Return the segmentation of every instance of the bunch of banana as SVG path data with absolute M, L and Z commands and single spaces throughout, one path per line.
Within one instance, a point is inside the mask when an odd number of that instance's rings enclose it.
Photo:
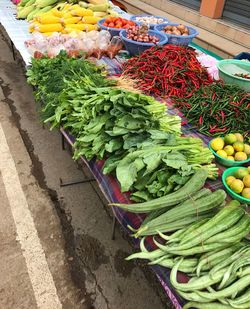
M 49 35 L 54 32 L 68 33 L 75 32 L 85 31 L 98 30 L 97 22 L 102 18 L 94 15 L 94 12 L 90 9 L 84 8 L 77 4 L 61 3 L 56 6 L 48 11 L 48 12 L 36 14 L 32 22 L 29 30 L 32 32 L 36 31 Z
M 17 7 L 17 19 L 27 19 L 28 21 L 33 19 L 34 16 L 39 13 L 43 13 L 48 11 L 53 8 L 56 4 L 62 1 L 63 0 L 21 0 Z

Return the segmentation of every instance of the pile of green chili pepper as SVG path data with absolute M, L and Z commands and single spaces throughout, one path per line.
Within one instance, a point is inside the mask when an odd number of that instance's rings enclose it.
M 236 132 L 243 133 L 249 131 L 250 123 L 250 95 L 236 85 L 224 84 L 220 81 L 201 88 L 195 91 L 191 98 L 181 99 L 177 97 L 171 99 L 181 112 L 182 111 L 188 122 L 196 126 L 199 132 L 208 135 L 214 135 L 214 136 L 231 132 Z
M 202 86 L 212 83 L 212 79 L 208 74 L 205 68 L 201 66 L 196 57 L 196 54 L 194 50 L 188 47 L 172 45 L 166 45 L 164 46 L 158 46 L 150 48 L 141 54 L 128 60 L 123 67 L 123 75 L 137 81 L 137 86 L 145 93 L 163 97 L 170 96 L 177 96 L 181 98 L 191 97 L 194 91 Z

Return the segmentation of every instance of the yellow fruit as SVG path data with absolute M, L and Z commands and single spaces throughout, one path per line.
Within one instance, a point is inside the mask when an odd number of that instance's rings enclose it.
M 246 153 L 242 152 L 236 152 L 235 155 L 235 161 L 242 161 L 247 160 L 247 156 Z
M 250 174 L 250 166 L 246 167 L 248 168 Z
M 228 156 L 232 156 L 234 154 L 234 150 L 233 146 L 229 145 L 225 146 L 223 149 L 227 154 Z
M 236 170 L 234 174 L 235 177 L 239 179 L 243 179 L 246 175 L 249 175 L 249 173 L 247 169 L 243 168 L 240 168 Z
M 236 179 L 234 176 L 229 176 L 226 178 L 226 182 L 229 187 L 232 182 L 233 181 Z
M 244 143 L 239 141 L 238 141 L 233 144 L 233 148 L 234 148 L 236 152 L 242 152 L 244 149 Z
M 234 157 L 233 156 L 229 156 L 228 155 L 227 160 L 235 161 Z
M 225 144 L 229 144 L 230 145 L 236 142 L 237 140 L 237 136 L 236 138 L 235 134 L 231 133 L 229 134 L 227 134 L 224 138 L 224 140 Z
M 223 150 L 219 150 L 216 152 L 220 157 L 227 158 L 227 153 Z
M 241 193 L 244 198 L 250 199 L 250 188 L 244 188 L 242 192 L 243 193 Z
M 222 138 L 218 137 L 218 138 L 213 139 L 210 144 L 212 149 L 215 151 L 222 150 L 224 146 L 224 140 Z
M 250 145 L 246 144 L 244 144 L 244 152 L 248 155 L 250 155 Z
M 249 174 L 245 176 L 244 175 L 243 182 L 245 187 L 250 188 L 250 174 Z
M 244 140 L 243 136 L 241 135 L 243 134 L 237 133 L 233 134 L 236 136 L 237 140 L 238 141 L 243 142 Z
M 232 181 L 230 185 L 230 187 L 234 192 L 238 194 L 241 193 L 244 187 L 244 185 L 242 181 L 238 179 L 236 179 Z

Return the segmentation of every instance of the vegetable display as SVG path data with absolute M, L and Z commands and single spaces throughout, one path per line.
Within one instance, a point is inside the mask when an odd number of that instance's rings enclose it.
M 247 199 L 249 199 L 249 203 L 250 201 L 250 168 L 246 168 L 240 167 L 234 171 L 234 173 L 226 178 L 226 183 L 229 187 L 234 193 L 239 194 L 243 197 Z
M 164 32 L 168 34 L 177 35 L 183 35 L 181 36 L 189 35 L 189 29 L 183 25 L 181 24 L 180 24 L 176 26 L 170 25 L 165 26 L 162 30 Z
M 151 137 L 144 140 L 141 144 L 139 140 L 134 140 L 138 149 L 133 150 L 135 145 L 128 143 L 129 153 L 122 158 L 115 156 L 109 156 L 104 165 L 103 173 L 108 173 L 115 171 L 116 176 L 121 185 L 122 193 L 129 190 L 132 191 L 131 199 L 137 202 L 163 196 L 169 193 L 177 190 L 185 184 L 196 170 L 202 167 L 207 169 L 210 178 L 214 179 L 218 176 L 216 166 L 211 163 L 213 156 L 209 150 L 203 147 L 201 140 L 196 138 L 174 137 L 171 135 L 155 131 L 150 131 Z M 131 172 L 127 173 L 128 169 Z
M 40 33 L 34 33 L 31 39 L 25 41 L 25 45 L 31 55 L 35 58 L 40 58 L 44 56 L 53 57 L 57 56 L 62 50 L 67 52 L 67 56 L 80 57 L 84 56 L 87 57 L 94 57 L 98 59 L 104 56 L 106 56 L 113 59 L 122 47 L 122 43 L 118 41 L 111 40 L 111 37 L 108 31 L 103 30 L 99 31 L 81 32 L 73 36 L 68 34 L 54 33 L 50 36 L 46 36 Z
M 155 44 L 159 42 L 159 38 L 156 36 L 149 35 L 148 30 L 149 30 L 147 26 L 143 25 L 141 26 L 133 26 L 127 29 L 127 38 L 138 42 L 151 43 L 155 43 Z
M 137 84 L 137 87 L 146 93 L 161 97 L 170 96 L 177 96 L 179 99 L 192 97 L 193 93 L 202 86 L 211 84 L 212 80 L 205 68 L 201 66 L 196 57 L 195 51 L 193 49 L 180 46 L 170 45 L 164 45 L 150 48 L 141 54 L 128 60 L 123 67 L 123 76 L 136 80 Z
M 147 25 L 154 24 L 160 24 L 164 22 L 164 19 L 154 16 L 137 16 L 135 19 L 136 21 Z
M 192 94 L 192 96 L 184 99 L 176 96 L 173 100 L 175 104 L 183 113 L 189 122 L 197 127 L 198 131 L 206 135 L 219 135 L 234 132 L 244 133 L 249 131 L 250 115 L 250 96 L 236 85 L 224 84 L 221 82 L 217 82 L 206 86 L 202 86 L 200 89 L 196 89 Z
M 42 116 L 45 122 L 49 122 L 52 127 L 63 126 L 76 137 L 74 159 L 84 155 L 87 159 L 97 158 L 102 159 L 108 157 L 104 166 L 104 173 L 115 173 L 121 185 L 122 191 L 132 190 L 131 199 L 137 201 L 146 201 L 156 197 L 163 196 L 171 192 L 176 192 L 186 184 L 194 173 L 202 167 L 206 169 L 210 178 L 217 178 L 217 168 L 211 163 L 214 158 L 208 148 L 203 147 L 201 139 L 196 138 L 180 137 L 180 117 L 166 114 L 166 106 L 151 97 L 124 89 L 126 81 L 122 83 L 122 79 L 105 79 L 103 72 L 88 61 L 70 60 L 62 53 L 52 59 L 44 58 L 32 61 L 32 67 L 28 72 L 28 80 L 32 85 L 37 86 L 36 96 L 38 100 L 45 100 L 45 105 L 42 110 Z M 61 81 L 61 76 L 65 77 Z
M 210 144 L 211 148 L 215 151 L 217 155 L 225 159 L 233 161 L 243 161 L 247 160 L 250 155 L 250 145 L 244 141 L 244 137 L 239 133 L 231 133 L 226 135 L 225 135 L 224 139 L 221 137 L 217 137 L 211 140 Z
M 105 0 L 101 0 L 99 1 L 95 0 L 79 1 L 79 5 L 75 4 L 66 3 L 60 0 L 21 0 L 18 4 L 17 9 L 18 13 L 17 15 L 17 19 L 26 19 L 30 21 L 35 17 L 46 12 L 52 12 L 55 14 L 49 14 L 48 16 L 51 22 L 45 24 L 59 24 L 58 20 L 56 21 L 55 17 L 62 18 L 72 18 L 75 16 L 83 17 L 86 16 L 99 17 L 103 18 L 110 15 L 113 16 L 117 16 L 117 13 L 112 10 L 110 6 L 109 1 Z M 50 32 L 48 31 L 40 31 L 43 32 Z M 73 22 L 69 23 L 73 25 Z M 66 15 L 66 10 L 68 11 Z M 88 24 L 93 24 L 89 23 L 85 22 Z M 42 29 L 46 27 L 42 27 Z M 52 28 L 52 26 L 49 27 Z
M 106 18 L 102 25 L 106 27 L 113 28 L 122 29 L 126 29 L 132 26 L 134 26 L 136 25 L 133 21 L 119 17 L 111 17 L 113 16 Z
M 222 190 L 218 190 L 212 193 L 208 191 L 204 192 L 197 193 L 199 198 L 193 200 L 194 206 L 198 208 L 203 207 L 205 211 L 210 199 L 210 210 L 214 207 L 217 212 L 209 215 L 205 218 L 197 216 L 197 220 L 186 225 L 178 226 L 178 217 L 187 215 L 191 211 L 188 200 L 155 217 L 151 215 L 149 219 L 146 218 L 141 227 L 136 232 L 136 236 L 142 235 L 159 234 L 161 241 L 154 238 L 156 249 L 152 251 L 147 250 L 144 243 L 145 238 L 142 238 L 140 245 L 141 252 L 135 253 L 128 257 L 127 260 L 136 259 L 148 259 L 150 265 L 160 265 L 172 269 L 170 277 L 172 285 L 184 299 L 190 301 L 182 308 L 207 308 L 211 309 L 222 308 L 249 308 L 250 260 L 250 244 L 244 239 L 250 231 L 250 216 L 238 202 L 234 200 L 224 207 L 220 208 L 220 203 L 224 201 L 225 197 Z M 172 219 L 174 223 L 176 232 L 171 235 L 164 235 L 159 229 L 170 224 Z M 179 283 L 177 280 L 177 271 L 181 271 L 188 274 L 192 278 L 186 283 Z

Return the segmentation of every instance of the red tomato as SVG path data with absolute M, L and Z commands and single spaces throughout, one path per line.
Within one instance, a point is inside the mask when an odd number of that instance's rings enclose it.
M 109 27 L 114 28 L 115 26 L 114 22 L 110 22 L 108 26 Z
M 118 22 L 116 25 L 117 28 L 122 28 L 123 26 L 121 22 Z
M 107 18 L 106 19 L 104 22 L 104 23 L 108 23 L 107 24 L 111 22 L 112 22 L 111 17 L 109 17 Z
M 136 24 L 132 21 L 128 20 L 127 24 L 131 25 L 129 26 L 134 26 Z
M 106 21 L 103 23 L 103 26 L 106 26 L 107 28 L 108 24 Z
M 127 25 L 128 21 L 125 19 L 124 18 L 122 22 L 124 26 Z

